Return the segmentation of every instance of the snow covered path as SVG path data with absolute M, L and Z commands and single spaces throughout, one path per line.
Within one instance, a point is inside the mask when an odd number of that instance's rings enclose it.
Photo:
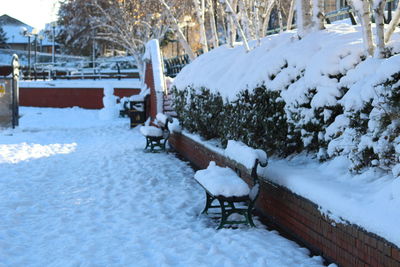
M 205 216 L 198 216 L 203 206 L 203 192 L 193 180 L 193 171 L 188 164 L 177 159 L 171 154 L 152 154 L 143 152 L 144 140 L 137 130 L 130 130 L 127 118 L 107 123 L 98 120 L 98 112 L 79 109 L 54 109 L 22 108 L 21 126 L 14 130 L 0 131 L 0 266 L 322 266 L 321 257 L 309 257 L 307 250 L 281 237 L 274 231 L 268 231 L 261 225 L 256 229 L 247 228 L 215 230 L 216 222 Z

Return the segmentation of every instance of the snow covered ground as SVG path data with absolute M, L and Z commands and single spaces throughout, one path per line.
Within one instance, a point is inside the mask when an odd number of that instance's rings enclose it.
M 143 152 L 145 141 L 137 129 L 129 130 L 129 120 L 99 121 L 98 111 L 77 109 L 22 108 L 20 126 L 16 130 L 0 130 L 0 266 L 219 266 L 322 266 L 321 257 L 310 257 L 307 249 L 301 248 L 296 244 L 281 237 L 274 231 L 268 231 L 259 223 L 256 229 L 247 228 L 215 230 L 217 223 L 206 216 L 198 216 L 203 206 L 203 191 L 193 180 L 194 170 L 171 154 L 152 154 Z

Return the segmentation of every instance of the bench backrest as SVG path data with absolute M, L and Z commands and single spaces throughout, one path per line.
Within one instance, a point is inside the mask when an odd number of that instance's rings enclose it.
M 250 199 L 252 200 L 256 200 L 258 196 L 260 189 L 260 185 L 258 176 L 257 171 L 258 166 L 265 167 L 269 164 L 268 163 L 267 161 L 263 162 L 259 161 L 259 159 L 256 159 L 254 165 L 252 169 L 251 176 L 253 180 L 253 186 L 249 194 Z
M 168 124 L 173 122 L 171 117 L 169 115 L 166 120 L 165 125 L 163 122 L 159 121 L 158 122 L 159 127 L 164 131 L 169 131 Z

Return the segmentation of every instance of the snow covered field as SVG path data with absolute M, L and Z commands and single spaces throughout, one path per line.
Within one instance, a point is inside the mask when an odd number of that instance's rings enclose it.
M 217 223 L 206 216 L 198 216 L 203 206 L 203 191 L 193 180 L 193 171 L 186 163 L 179 160 L 171 154 L 152 154 L 143 152 L 145 141 L 138 130 L 130 130 L 128 120 L 100 121 L 97 111 L 91 111 L 74 108 L 67 109 L 21 108 L 20 128 L 0 131 L 0 266 L 224 266 L 322 266 L 321 257 L 309 257 L 307 250 L 281 237 L 274 231 L 268 231 L 259 223 L 256 229 L 247 228 L 215 230 Z

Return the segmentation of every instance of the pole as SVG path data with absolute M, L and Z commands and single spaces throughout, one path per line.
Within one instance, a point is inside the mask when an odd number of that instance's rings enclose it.
M 92 48 L 92 62 L 94 79 L 96 79 L 95 75 L 96 75 L 96 66 L 95 62 L 96 58 L 95 52 L 96 54 L 95 48 L 96 50 L 95 43 L 95 37 L 94 39 L 95 35 L 94 31 L 93 29 L 93 33 Z
M 19 87 L 18 83 L 20 66 L 19 65 L 19 61 L 18 57 L 15 53 L 12 58 L 12 62 L 11 64 L 13 69 L 12 76 L 12 116 L 13 114 L 12 121 L 12 127 L 15 128 L 19 123 Z
M 28 79 L 32 78 L 31 77 L 31 37 L 32 36 L 28 35 Z
M 53 34 L 52 38 L 53 36 L 52 51 L 52 62 L 54 68 L 55 60 L 55 25 L 52 25 Z
M 34 35 L 35 39 L 34 37 L 34 50 L 35 48 L 34 55 L 34 78 L 36 81 L 37 77 L 36 69 L 37 59 L 37 35 Z

